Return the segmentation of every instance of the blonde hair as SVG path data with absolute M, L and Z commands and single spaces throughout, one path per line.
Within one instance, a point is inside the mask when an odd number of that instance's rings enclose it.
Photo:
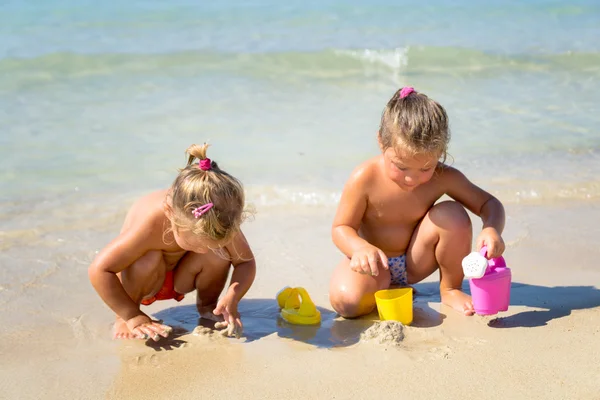
M 179 228 L 189 229 L 193 234 L 202 236 L 218 243 L 229 242 L 239 231 L 244 218 L 245 196 L 243 186 L 240 181 L 221 169 L 215 161 L 210 161 L 210 169 L 202 170 L 199 166 L 200 161 L 207 160 L 206 152 L 209 145 L 205 143 L 201 146 L 193 144 L 186 151 L 188 158 L 186 167 L 180 170 L 169 191 L 166 204 L 172 224 L 172 229 Z M 214 205 L 197 219 L 194 215 L 194 210 L 210 203 Z
M 450 138 L 448 119 L 445 109 L 438 103 L 425 95 L 414 91 L 401 99 L 401 87 L 388 102 L 382 114 L 379 132 L 379 139 L 384 150 L 390 147 L 414 154 L 438 154 L 445 162 L 447 155 L 447 149 Z

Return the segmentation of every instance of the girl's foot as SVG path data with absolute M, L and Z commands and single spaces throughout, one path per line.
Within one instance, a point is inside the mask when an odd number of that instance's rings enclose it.
M 475 313 L 471 297 L 458 289 L 450 289 L 441 291 L 441 297 L 442 303 L 446 305 L 451 307 L 457 311 L 465 315 L 470 316 Z
M 115 323 L 113 327 L 113 338 L 116 339 L 142 339 L 142 338 L 132 333 L 128 327 L 125 321 L 119 317 L 117 317 Z
M 210 320 L 217 322 L 222 322 L 223 320 L 222 316 L 218 316 L 213 313 L 213 312 L 216 307 L 216 303 L 208 305 L 203 305 L 197 304 L 197 309 L 200 316 L 202 318 Z

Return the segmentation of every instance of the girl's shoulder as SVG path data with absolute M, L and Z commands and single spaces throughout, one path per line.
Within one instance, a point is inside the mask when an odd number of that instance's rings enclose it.
M 381 172 L 381 163 L 383 159 L 383 156 L 379 155 L 363 162 L 356 167 L 352 172 L 349 179 L 349 182 L 358 183 L 362 183 L 371 182 L 376 175 Z
M 440 183 L 454 183 L 458 181 L 464 180 L 466 179 L 465 175 L 461 171 L 454 167 L 443 163 L 439 161 L 434 175 L 435 180 L 436 180 Z
M 136 231 L 142 229 L 144 230 L 159 227 L 164 224 L 165 216 L 165 208 L 166 190 L 161 190 L 150 193 L 137 199 L 130 208 L 125 219 L 123 226 L 123 231 L 128 230 L 132 230 Z
M 144 210 L 148 213 L 153 213 L 159 210 L 163 210 L 165 201 L 166 200 L 167 190 L 161 190 L 152 192 L 141 197 L 136 200 L 131 207 L 131 210 Z
M 441 173 L 447 173 L 448 175 L 461 174 L 459 170 L 454 167 L 439 161 L 436 167 L 436 172 Z

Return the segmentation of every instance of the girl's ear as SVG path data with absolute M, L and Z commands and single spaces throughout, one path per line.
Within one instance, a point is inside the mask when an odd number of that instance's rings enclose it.
M 162 204 L 164 213 L 167 218 L 170 219 L 172 218 L 172 209 L 169 204 L 168 202 L 168 198 L 164 200 Z
M 381 140 L 380 132 L 378 130 L 376 134 L 378 145 L 381 151 L 383 152 L 384 150 Z

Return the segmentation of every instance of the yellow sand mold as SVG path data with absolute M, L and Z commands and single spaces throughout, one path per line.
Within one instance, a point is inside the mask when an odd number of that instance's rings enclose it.
M 380 290 L 375 293 L 375 298 L 380 319 L 384 321 L 387 320 L 391 320 L 398 321 L 405 325 L 410 325 L 413 320 L 413 288 L 399 288 L 397 289 Z
M 313 325 L 321 323 L 321 314 L 304 288 L 300 287 L 295 288 L 285 287 L 276 296 L 278 304 L 281 309 L 281 317 L 286 321 L 293 324 L 304 325 Z

